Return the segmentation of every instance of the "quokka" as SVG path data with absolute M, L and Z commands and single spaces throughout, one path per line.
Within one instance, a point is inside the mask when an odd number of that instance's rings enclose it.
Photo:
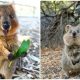
M 66 27 L 66 32 L 63 37 L 64 45 L 64 47 L 62 53 L 62 67 L 65 72 L 66 72 L 67 76 L 75 75 L 79 73 L 80 71 L 80 25 L 76 26 L 68 25 Z
M 18 20 L 17 20 L 14 8 L 12 4 L 8 4 L 4 5 L 0 5 L 0 78 L 3 79 L 8 79 L 12 78 L 12 75 L 14 72 L 15 61 L 16 62 L 14 59 L 12 64 L 9 68 L 10 61 L 12 58 L 13 56 L 11 55 L 15 53 L 14 52 L 18 49 L 18 45 L 17 32 L 18 26 L 19 28 Z

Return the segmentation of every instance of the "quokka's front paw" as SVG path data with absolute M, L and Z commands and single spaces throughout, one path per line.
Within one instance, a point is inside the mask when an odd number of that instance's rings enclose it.
M 9 55 L 11 54 L 4 46 L 2 41 L 0 39 L 0 56 L 2 56 L 7 59 L 8 59 Z

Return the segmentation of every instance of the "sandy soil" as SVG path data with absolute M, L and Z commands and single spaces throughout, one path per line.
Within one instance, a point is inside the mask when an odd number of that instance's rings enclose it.
M 62 53 L 61 55 L 61 49 L 54 49 L 56 50 L 45 48 L 46 49 L 42 49 L 41 54 L 41 66 L 42 64 L 41 69 L 41 75 L 42 73 L 41 78 L 46 79 L 62 79 L 60 78 L 67 79 L 65 78 L 74 79 L 79 79 L 80 78 L 80 74 L 73 77 L 67 77 L 63 72 L 61 66 L 61 57 Z

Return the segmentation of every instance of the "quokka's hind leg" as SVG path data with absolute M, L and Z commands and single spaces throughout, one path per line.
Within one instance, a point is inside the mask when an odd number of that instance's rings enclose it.
M 10 67 L 9 66 L 9 62 L 11 61 L 5 60 L 4 60 L 1 68 L 0 69 L 0 75 L 4 77 L 6 79 L 11 79 L 12 77 L 13 72 L 14 74 L 15 68 L 15 64 L 17 63 L 13 62 Z

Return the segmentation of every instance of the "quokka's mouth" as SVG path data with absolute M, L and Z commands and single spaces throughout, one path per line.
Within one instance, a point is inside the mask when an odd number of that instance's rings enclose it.
M 71 35 L 71 36 L 68 37 L 70 38 L 75 39 L 79 36 L 76 35 L 76 36 Z
M 3 30 L 4 35 L 7 35 L 8 31 L 9 30 Z
M 4 35 L 8 35 L 7 34 L 11 29 L 11 25 L 10 27 L 6 29 L 1 26 L 1 28 L 3 31 Z
M 3 29 L 4 36 L 5 34 L 6 36 L 11 29 L 11 27 L 8 29 Z

